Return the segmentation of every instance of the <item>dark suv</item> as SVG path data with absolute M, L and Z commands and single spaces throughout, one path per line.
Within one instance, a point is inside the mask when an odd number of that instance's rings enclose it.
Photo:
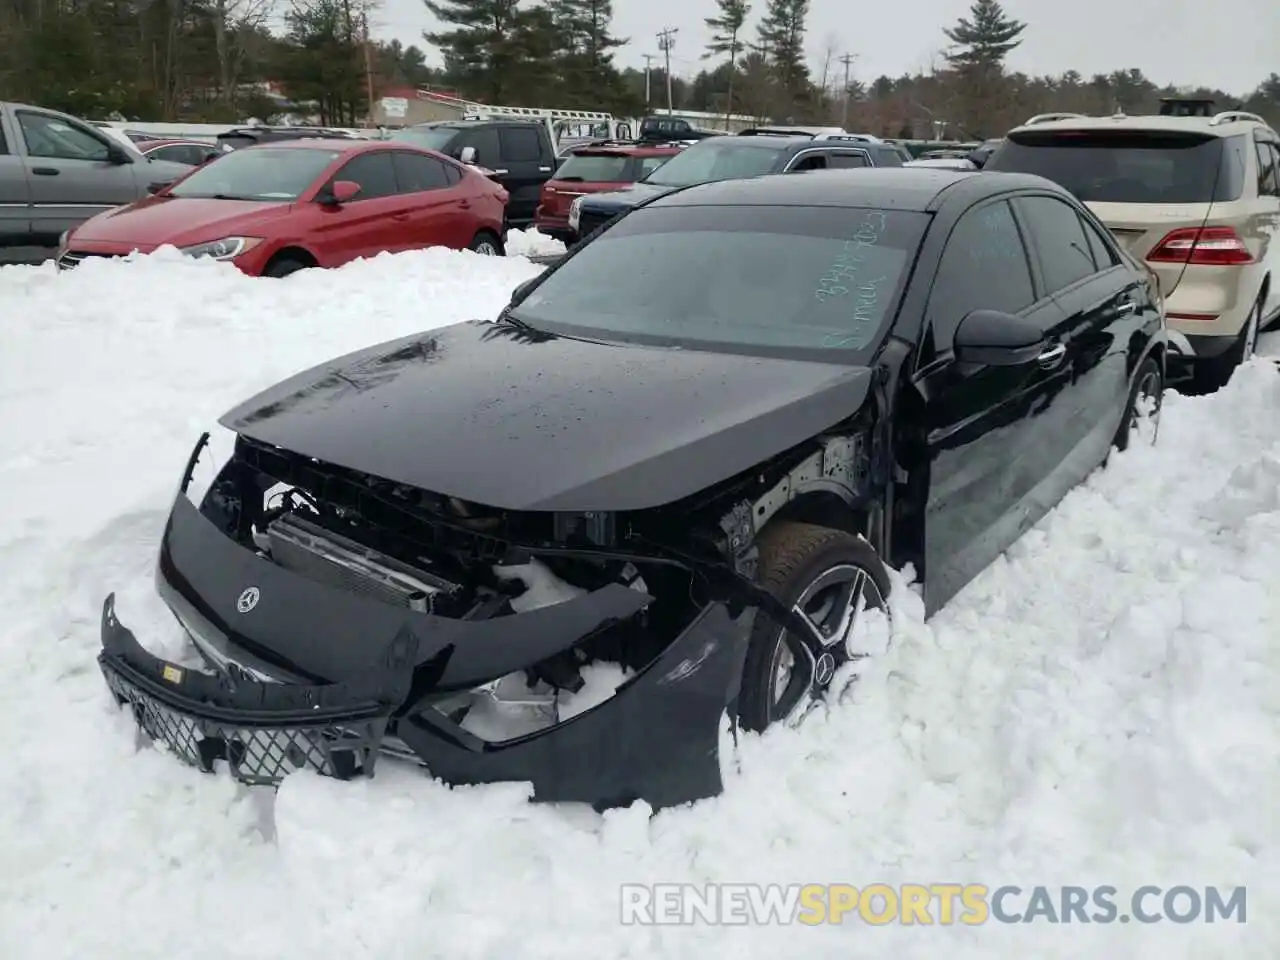
M 508 191 L 507 221 L 510 226 L 524 228 L 533 224 L 543 185 L 550 180 L 559 163 L 550 132 L 544 124 L 529 120 L 464 120 L 418 124 L 398 131 L 390 138 L 438 151 L 466 163 L 472 163 L 493 171 L 493 178 Z
M 733 136 L 713 137 L 696 143 L 641 180 L 622 190 L 576 198 L 570 210 L 568 227 L 583 239 L 608 221 L 645 201 L 680 188 L 708 182 L 756 177 L 764 174 L 800 172 L 825 169 L 902 166 L 902 159 L 891 144 L 871 141 L 852 135 L 790 131 L 773 132 L 755 128 Z

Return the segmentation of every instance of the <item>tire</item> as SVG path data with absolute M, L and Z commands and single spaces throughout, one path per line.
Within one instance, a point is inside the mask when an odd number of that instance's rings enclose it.
M 262 276 L 274 278 L 283 278 L 301 270 L 308 269 L 310 265 L 301 261 L 289 258 L 285 258 L 269 263 Z
M 1221 356 L 1202 361 L 1197 361 L 1193 366 L 1189 393 L 1202 395 L 1214 392 L 1227 384 L 1239 366 L 1254 356 L 1260 331 L 1264 304 L 1264 295 L 1260 294 L 1236 342 Z
M 1112 445 L 1121 452 L 1128 449 L 1135 437 L 1141 437 L 1151 444 L 1156 442 L 1164 388 L 1164 379 L 1160 365 L 1154 357 L 1148 356 L 1135 373 L 1133 385 L 1127 400 L 1122 421 Z M 1144 413 L 1144 406 L 1150 404 L 1149 408 Z M 1143 432 L 1149 426 L 1149 435 Z
M 827 597 L 834 601 L 822 621 L 830 625 L 851 608 L 842 594 L 860 587 L 867 610 L 880 609 L 887 618 L 890 583 L 886 568 L 868 541 L 840 530 L 786 521 L 769 525 L 758 538 L 758 582 L 784 605 L 792 608 L 803 601 L 815 619 L 825 610 Z M 865 656 L 836 631 L 823 644 L 823 653 L 810 669 L 795 669 L 811 660 L 803 654 L 800 640 L 765 611 L 760 612 L 750 635 L 738 700 L 738 720 L 745 729 L 758 732 L 779 721 L 793 721 L 822 699 L 835 672 L 846 663 Z M 854 614 L 851 629 L 861 624 L 856 594 L 852 597 Z M 779 690 L 788 656 L 793 661 L 788 682 Z M 822 586 L 824 580 L 831 580 L 832 586 Z
M 479 254 L 489 256 L 505 256 L 505 250 L 504 245 L 499 237 L 490 231 L 479 231 L 467 249 Z

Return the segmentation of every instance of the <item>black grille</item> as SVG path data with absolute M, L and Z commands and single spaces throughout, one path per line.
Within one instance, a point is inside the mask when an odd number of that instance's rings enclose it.
M 119 704 L 129 709 L 141 730 L 152 740 L 164 744 L 183 761 L 206 772 L 213 772 L 217 760 L 225 760 L 234 778 L 250 785 L 276 785 L 291 773 L 305 768 L 339 780 L 371 775 L 388 722 L 388 716 L 342 722 L 340 726 L 328 720 L 312 724 L 292 723 L 288 726 L 231 724 L 187 715 L 153 698 L 113 671 L 103 667 L 104 679 Z
M 579 227 L 579 237 L 586 238 L 613 219 L 615 215 L 609 214 L 602 215 L 582 211 L 580 214 Z
M 91 258 L 104 258 L 111 259 L 118 258 L 123 255 L 91 252 L 73 251 L 66 251 L 57 261 L 57 267 L 64 270 L 72 269 L 86 259 Z

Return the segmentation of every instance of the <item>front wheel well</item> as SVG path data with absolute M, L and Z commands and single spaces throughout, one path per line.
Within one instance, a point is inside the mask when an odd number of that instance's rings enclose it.
M 264 269 L 268 269 L 277 264 L 284 261 L 293 261 L 311 268 L 318 267 L 319 263 L 313 255 L 303 247 L 283 247 L 271 256 Z
M 788 503 L 770 519 L 770 525 L 787 521 L 838 530 L 857 536 L 866 536 L 869 517 L 866 510 L 852 506 L 836 494 L 826 491 L 815 491 L 800 496 Z

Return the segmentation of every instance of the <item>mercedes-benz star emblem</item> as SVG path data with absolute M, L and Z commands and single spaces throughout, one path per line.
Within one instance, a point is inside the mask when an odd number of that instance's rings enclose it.
M 818 659 L 815 665 L 815 680 L 818 686 L 826 686 L 832 678 L 835 672 L 835 658 L 829 653 L 823 653 Z
M 258 603 L 260 596 L 259 588 L 251 586 L 244 590 L 239 596 L 236 603 L 236 607 L 239 613 L 244 614 L 250 612 Z

